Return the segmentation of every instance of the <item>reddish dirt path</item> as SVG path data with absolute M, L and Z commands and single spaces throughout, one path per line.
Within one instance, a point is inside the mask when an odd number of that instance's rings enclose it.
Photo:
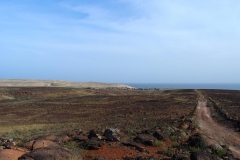
M 208 144 L 208 145 L 215 144 L 221 144 L 227 145 L 232 152 L 233 154 L 236 158 L 240 158 L 240 134 L 239 134 L 235 132 L 231 129 L 221 125 L 217 123 L 212 119 L 210 110 L 207 106 L 207 101 L 203 95 L 198 90 L 199 98 L 196 114 L 196 119 L 199 125 L 203 131 L 204 133 L 204 138 Z

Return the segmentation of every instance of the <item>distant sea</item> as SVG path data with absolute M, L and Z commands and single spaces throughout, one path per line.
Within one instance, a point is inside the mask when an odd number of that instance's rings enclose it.
M 221 83 L 223 84 L 207 83 L 124 83 L 127 85 L 137 88 L 150 88 L 167 89 L 213 89 L 230 90 L 240 90 L 240 83 L 236 84 L 227 84 Z

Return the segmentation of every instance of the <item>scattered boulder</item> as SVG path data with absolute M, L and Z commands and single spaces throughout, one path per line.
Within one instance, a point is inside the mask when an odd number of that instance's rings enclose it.
M 154 136 L 147 134 L 138 134 L 136 138 L 134 140 L 137 142 L 142 143 L 148 145 L 153 145 L 153 143 L 156 138 Z
M 107 160 L 105 158 L 101 157 L 97 157 L 93 160 Z
M 156 131 L 156 129 L 150 129 L 146 130 L 142 131 L 144 132 L 140 132 L 143 134 L 148 134 L 153 135 L 155 131 Z M 161 130 L 157 130 L 158 131 L 159 131 Z
M 10 142 L 6 142 L 3 144 L 5 150 L 6 149 L 11 149 L 11 146 L 14 145 Z
M 193 131 L 197 128 L 196 127 L 192 122 L 191 124 L 190 122 L 189 127 L 188 129 L 192 131 Z
M 76 132 L 77 134 L 78 135 L 79 135 L 83 133 L 83 131 L 84 130 L 80 129 Z
M 153 136 L 157 138 L 158 140 L 162 140 L 165 141 L 169 139 L 169 137 L 165 134 L 159 131 L 155 131 L 153 134 Z
M 93 150 L 97 150 L 104 145 L 104 142 L 100 141 L 99 139 L 93 138 L 88 140 L 87 140 L 79 144 L 79 147 L 86 149 Z
M 57 136 L 58 143 L 59 142 L 63 142 L 64 143 L 69 141 L 73 139 L 70 137 L 66 135 L 68 134 L 64 134 Z
M 192 152 L 190 155 L 190 160 L 212 160 L 213 158 L 211 155 L 205 152 Z
M 174 127 L 169 127 L 165 130 L 170 133 L 174 133 L 175 131 Z
M 36 140 L 32 140 L 30 141 L 29 141 L 24 144 L 23 143 L 23 147 L 24 147 L 29 150 L 33 150 L 33 145 L 35 141 Z
M 104 136 L 105 136 L 107 140 L 112 141 L 120 141 L 120 137 L 119 130 L 118 129 L 114 129 L 110 128 L 111 129 L 106 129 L 104 132 Z
M 180 124 L 180 128 L 184 129 L 188 129 L 189 127 L 189 123 L 187 122 L 182 122 L 184 123 Z
M 97 138 L 98 138 L 98 136 L 95 132 L 94 130 L 91 130 L 88 135 L 88 139 Z
M 202 138 L 200 134 L 196 134 L 194 135 L 189 137 L 188 142 L 190 146 L 199 147 L 204 147 L 204 144 Z
M 173 155 L 171 160 L 188 160 L 188 158 L 187 158 L 181 154 L 179 153 L 177 153 Z
M 139 152 L 144 152 L 145 150 L 146 149 L 139 144 L 139 143 L 134 142 L 130 142 L 124 143 L 123 141 L 123 145 L 128 146 L 130 146 L 136 148 L 136 150 L 141 151 Z
M 40 139 L 36 140 L 33 144 L 32 150 L 33 149 L 34 150 L 39 148 L 50 147 L 48 148 L 53 147 L 58 147 L 60 146 L 56 143 L 52 141 L 48 140 L 45 140 Z
M 132 158 L 134 157 L 130 157 L 126 156 L 127 157 L 123 157 L 123 160 L 159 160 L 159 158 L 156 158 L 153 156 L 148 157 L 148 156 L 145 157 L 139 156 Z M 165 159 L 168 160 L 170 159 Z
M 209 149 L 210 148 L 215 151 L 217 151 L 223 149 L 219 144 L 214 144 L 210 145 Z
M 82 160 L 82 157 L 78 152 L 69 150 L 65 148 L 58 147 L 54 147 L 48 148 L 50 147 L 46 147 L 44 148 L 39 148 L 21 156 L 18 160 L 44 160 L 42 159 L 51 160 L 62 160 L 67 159 L 78 160 Z
M 182 137 L 187 136 L 187 133 L 185 131 L 181 130 L 180 131 L 180 136 Z
M 11 149 L 11 146 L 13 146 L 17 143 L 13 142 L 13 139 L 6 139 L 0 138 L 0 146 L 4 146 L 4 149 Z

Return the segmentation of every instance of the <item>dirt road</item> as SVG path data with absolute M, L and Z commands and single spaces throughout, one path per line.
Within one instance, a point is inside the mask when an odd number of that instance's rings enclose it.
M 197 91 L 199 95 L 200 98 L 199 99 L 196 114 L 196 118 L 197 122 L 203 131 L 204 134 L 204 138 L 208 144 L 208 145 L 217 144 L 224 145 L 222 144 L 227 145 L 232 152 L 236 158 L 240 158 L 240 134 L 235 132 L 231 129 L 221 125 L 216 122 L 212 119 L 210 110 L 207 106 L 207 101 L 203 94 Z

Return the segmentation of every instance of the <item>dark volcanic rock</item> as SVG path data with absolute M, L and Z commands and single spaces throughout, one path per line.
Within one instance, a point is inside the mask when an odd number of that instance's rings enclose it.
M 141 146 L 141 145 L 135 142 L 130 142 L 124 143 L 123 141 L 123 145 L 127 146 L 131 146 L 137 148 L 135 149 L 141 152 L 144 152 L 145 150 L 145 148 Z
M 119 130 L 117 129 L 106 129 L 104 133 L 104 136 L 108 139 L 106 140 L 113 141 L 120 141 L 120 137 Z
M 129 157 L 125 157 L 122 159 L 127 160 L 161 160 L 158 158 L 156 158 L 152 156 L 148 157 L 149 156 L 146 157 L 138 156 L 134 158 Z M 168 159 L 160 159 L 163 160 L 170 160 Z
M 136 138 L 134 140 L 137 142 L 142 143 L 148 145 L 153 145 L 153 143 L 155 139 L 156 138 L 151 135 L 147 134 L 138 134 Z
M 97 150 L 104 145 L 104 141 L 103 143 L 101 140 L 94 138 L 87 140 L 79 144 L 79 147 L 86 149 L 93 150 Z
M 165 141 L 169 138 L 168 137 L 166 134 L 162 133 L 159 131 L 155 131 L 153 134 L 153 136 L 157 138 L 158 140 L 162 140 Z
M 10 143 L 12 142 L 7 142 L 3 144 L 5 150 L 6 149 L 11 149 L 12 144 Z
M 213 160 L 214 158 L 209 154 L 205 152 L 199 152 L 195 153 L 197 152 L 192 152 L 190 156 L 190 159 L 193 160 Z
M 175 153 L 177 154 L 174 154 L 171 160 L 187 160 L 189 159 L 185 157 L 181 154 L 179 153 Z
M 106 159 L 102 157 L 98 157 L 93 160 L 106 160 Z
M 95 132 L 94 130 L 91 130 L 89 134 L 88 135 L 88 139 L 97 138 L 98 138 L 98 136 Z
M 195 134 L 197 135 L 194 135 L 190 137 L 189 136 L 188 142 L 190 146 L 199 147 L 204 147 L 204 142 L 203 144 L 202 138 L 200 134 Z

